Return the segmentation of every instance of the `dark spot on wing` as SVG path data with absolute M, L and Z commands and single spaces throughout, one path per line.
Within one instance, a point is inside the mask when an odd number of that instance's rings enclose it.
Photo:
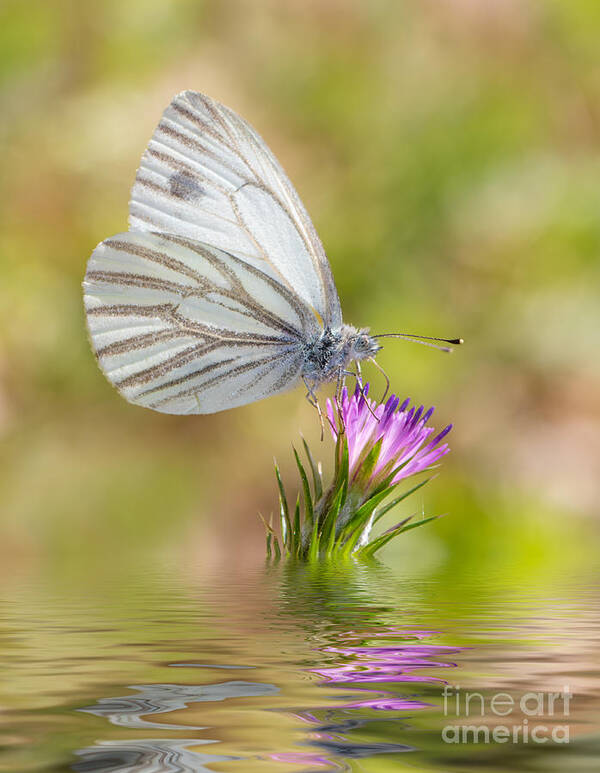
M 205 192 L 192 175 L 184 171 L 180 171 L 172 175 L 169 179 L 170 194 L 177 198 L 190 202 L 195 201 L 202 196 Z

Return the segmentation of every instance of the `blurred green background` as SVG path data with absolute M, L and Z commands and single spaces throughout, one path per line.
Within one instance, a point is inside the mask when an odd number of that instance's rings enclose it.
M 142 152 L 171 96 L 186 88 L 203 91 L 233 108 L 258 128 L 295 183 L 328 252 L 347 321 L 379 332 L 406 330 L 432 335 L 464 336 L 468 344 L 450 357 L 405 342 L 390 341 L 378 358 L 399 394 L 436 407 L 435 425 L 456 424 L 440 476 L 406 507 L 450 516 L 390 547 L 383 560 L 452 573 L 479 565 L 528 579 L 586 562 L 597 552 L 600 477 L 600 4 L 594 0 L 354 0 L 171 0 L 103 0 L 94 4 L 65 0 L 4 0 L 0 7 L 1 273 L 0 292 L 0 575 L 52 567 L 103 565 L 139 552 L 167 553 L 207 564 L 233 559 L 236 569 L 254 561 L 265 550 L 257 510 L 267 514 L 277 506 L 271 458 L 278 457 L 290 486 L 295 484 L 290 445 L 303 431 L 325 461 L 332 455 L 329 439 L 319 448 L 317 419 L 300 390 L 221 415 L 168 417 L 129 405 L 108 385 L 95 363 L 86 338 L 80 286 L 88 256 L 99 241 L 126 228 L 129 190 Z M 383 389 L 381 376 L 367 373 Z

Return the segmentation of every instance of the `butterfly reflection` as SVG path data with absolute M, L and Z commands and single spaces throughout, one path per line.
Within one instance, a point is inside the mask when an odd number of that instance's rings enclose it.
M 136 694 L 99 699 L 95 705 L 78 709 L 83 712 L 106 718 L 111 724 L 130 729 L 175 730 L 201 730 L 205 728 L 166 722 L 148 721 L 147 716 L 167 715 L 174 711 L 185 709 L 191 704 L 224 700 L 230 698 L 263 696 L 280 692 L 276 686 L 264 683 L 236 680 L 216 684 L 200 685 L 156 684 L 132 686 Z M 198 738 L 186 739 L 155 738 L 135 740 L 101 740 L 96 745 L 74 752 L 81 759 L 71 767 L 76 771 L 95 771 L 103 773 L 184 773 L 209 770 L 204 764 L 235 758 L 230 756 L 212 755 L 196 751 L 194 747 L 202 745 L 216 743 L 215 739 Z

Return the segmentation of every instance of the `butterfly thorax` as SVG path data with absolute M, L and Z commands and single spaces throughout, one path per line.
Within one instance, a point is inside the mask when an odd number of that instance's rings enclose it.
M 379 351 L 380 347 L 374 339 L 368 335 L 368 329 L 358 329 L 352 326 L 343 324 L 340 328 L 332 329 L 328 327 L 305 344 L 305 357 L 301 375 L 307 381 L 317 386 L 322 383 L 332 380 L 348 368 L 352 361 L 372 358 Z

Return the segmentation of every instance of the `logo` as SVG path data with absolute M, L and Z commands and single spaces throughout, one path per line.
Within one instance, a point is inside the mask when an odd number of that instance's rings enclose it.
M 488 695 L 478 692 L 461 691 L 460 686 L 445 685 L 442 692 L 444 717 L 453 717 L 456 721 L 443 727 L 441 737 L 445 743 L 460 744 L 471 743 L 480 744 L 501 743 L 524 744 L 565 744 L 570 742 L 570 726 L 564 721 L 570 714 L 570 705 L 573 695 L 567 685 L 561 692 L 527 692 L 517 696 L 504 692 Z

